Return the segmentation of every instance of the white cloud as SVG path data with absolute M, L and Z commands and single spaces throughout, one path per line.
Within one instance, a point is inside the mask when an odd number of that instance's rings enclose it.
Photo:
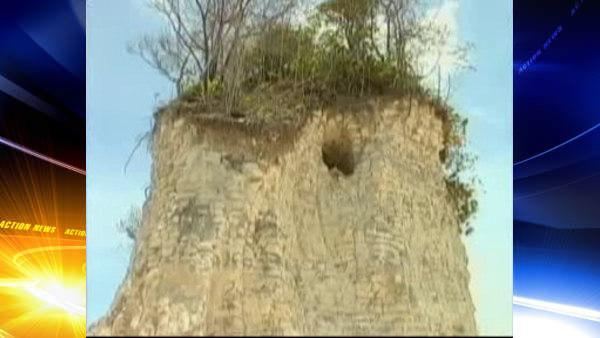
M 460 6 L 458 0 L 446 0 L 432 6 L 425 11 L 421 24 L 434 28 L 431 33 L 427 36 L 426 42 L 415 40 L 411 42 L 411 48 L 417 56 L 418 61 L 417 66 L 420 71 L 428 77 L 424 80 L 426 85 L 436 89 L 440 83 L 442 90 L 446 89 L 448 84 L 447 81 L 449 77 L 457 73 L 464 66 L 459 55 L 456 52 L 458 46 L 464 44 L 460 37 L 458 17 Z M 435 32 L 443 32 L 443 37 L 437 36 Z

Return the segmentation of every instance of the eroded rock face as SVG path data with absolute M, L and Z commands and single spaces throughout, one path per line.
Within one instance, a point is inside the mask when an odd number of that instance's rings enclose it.
M 269 136 L 237 134 L 187 121 L 185 117 L 159 119 L 155 135 L 153 182 L 154 190 L 145 208 L 143 224 L 130 270 L 117 295 L 110 313 L 91 327 L 90 334 L 131 335 L 429 335 L 476 334 L 473 305 L 468 287 L 469 279 L 465 250 L 460 238 L 457 212 L 449 202 L 439 153 L 443 146 L 442 125 L 429 105 L 391 102 L 372 105 L 377 114 L 367 120 L 368 111 L 349 113 L 317 112 L 284 148 L 270 149 L 256 140 Z

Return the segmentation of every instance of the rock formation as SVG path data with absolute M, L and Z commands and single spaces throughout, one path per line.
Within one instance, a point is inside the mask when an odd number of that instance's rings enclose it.
M 375 98 L 365 103 L 352 103 L 314 112 L 297 127 L 284 125 L 275 130 L 255 128 L 242 118 L 228 120 L 164 110 L 157 119 L 153 143 L 152 192 L 144 208 L 144 217 L 128 272 L 109 313 L 90 328 L 91 335 L 475 335 L 474 306 L 470 297 L 466 252 L 460 236 L 459 212 L 450 201 L 440 154 L 444 146 L 443 124 L 431 103 Z

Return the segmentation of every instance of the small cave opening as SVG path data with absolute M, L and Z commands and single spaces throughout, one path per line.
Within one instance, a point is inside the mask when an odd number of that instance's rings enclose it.
M 329 170 L 336 169 L 346 176 L 353 174 L 355 167 L 355 162 L 354 153 L 352 147 L 352 141 L 347 137 L 339 137 L 325 141 L 322 147 L 322 159 Z

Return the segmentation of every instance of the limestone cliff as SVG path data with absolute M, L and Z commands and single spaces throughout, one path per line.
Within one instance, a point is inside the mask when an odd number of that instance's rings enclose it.
M 128 273 L 108 314 L 92 326 L 89 334 L 106 335 L 429 335 L 476 334 L 473 303 L 470 296 L 466 252 L 460 237 L 458 211 L 450 201 L 440 154 L 444 146 L 443 124 L 430 103 L 379 98 L 357 105 L 348 105 L 315 112 L 297 127 L 281 127 L 276 133 L 254 128 L 242 119 L 225 120 L 164 111 L 157 120 L 153 144 L 153 189 L 144 209 L 144 217 Z

